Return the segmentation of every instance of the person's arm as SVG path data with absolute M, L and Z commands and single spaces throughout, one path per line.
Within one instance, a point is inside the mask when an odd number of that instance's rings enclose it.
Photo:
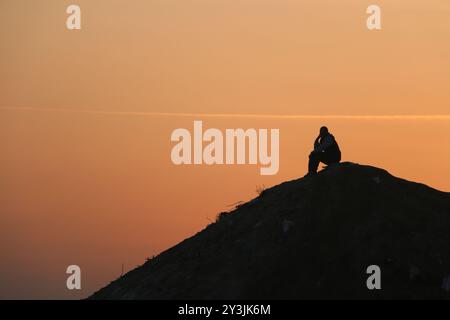
M 319 142 L 320 136 L 319 136 L 315 139 L 314 144 L 314 149 L 315 149 L 319 146 Z
M 333 137 L 330 135 L 325 136 L 327 137 L 322 138 L 321 142 L 314 148 L 314 152 L 321 152 L 325 150 L 327 148 L 333 144 Z

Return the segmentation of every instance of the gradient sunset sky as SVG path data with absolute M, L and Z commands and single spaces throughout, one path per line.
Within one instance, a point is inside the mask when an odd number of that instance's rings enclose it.
M 450 2 L 445 0 L 372 1 L 350 0 L 75 0 L 0 0 L 0 260 L 0 298 L 78 298 L 85 297 L 120 276 L 123 263 L 126 272 L 212 223 L 219 212 L 232 209 L 229 205 L 255 197 L 257 185 L 269 187 L 304 175 L 309 151 L 321 125 L 327 125 L 340 143 L 344 160 L 381 167 L 398 176 L 423 183 L 444 191 L 450 191 Z M 258 166 L 174 166 L 171 161 L 171 132 L 179 127 L 192 130 L 193 120 L 203 120 L 204 128 L 280 128 L 280 170 L 276 176 L 260 176 Z M 382 31 L 369 31 L 366 27 L 366 8 L 372 4 L 380 5 L 382 12 Z M 82 291 L 69 291 L 66 287 L 66 266 L 78 264 L 82 271 Z M 66 7 L 77 3 L 82 9 L 82 30 L 66 30 Z

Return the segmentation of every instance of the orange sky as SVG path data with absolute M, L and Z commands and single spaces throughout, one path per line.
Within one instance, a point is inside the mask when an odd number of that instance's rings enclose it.
M 445 191 L 450 191 L 450 119 L 337 119 L 328 115 L 449 115 L 450 87 L 450 2 L 442 0 L 376 1 L 382 10 L 382 30 L 369 32 L 365 27 L 366 7 L 374 3 L 357 0 L 336 1 L 244 0 L 162 0 L 158 1 L 116 0 L 77 1 L 45 0 L 0 0 L 0 176 L 0 260 L 0 298 L 82 298 L 119 276 L 123 262 L 127 271 L 204 227 L 230 204 L 256 196 L 256 186 L 270 186 L 305 174 L 307 157 L 319 127 L 325 123 L 340 142 L 344 160 L 380 166 L 401 177 L 422 182 Z M 170 159 L 170 133 L 177 128 L 192 128 L 193 120 L 203 120 L 205 128 L 280 128 L 280 170 L 276 176 L 259 176 L 259 166 L 174 166 Z M 80 264 L 83 276 L 81 293 L 65 289 L 65 268 L 70 264 Z M 74 2 L 82 8 L 82 31 L 68 31 L 65 27 L 66 7 Z M 305 115 L 323 115 L 324 119 L 268 117 L 239 117 L 238 114 Z M 140 113 L 236 114 L 232 117 L 218 117 L 150 115 Z

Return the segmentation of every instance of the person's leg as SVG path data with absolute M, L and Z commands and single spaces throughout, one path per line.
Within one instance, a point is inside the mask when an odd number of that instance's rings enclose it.
M 324 152 L 322 153 L 321 162 L 322 162 L 327 165 L 335 164 L 340 162 L 340 154 L 332 152 Z
M 321 160 L 321 153 L 311 153 L 309 157 L 308 172 L 309 173 L 316 173 L 320 162 Z

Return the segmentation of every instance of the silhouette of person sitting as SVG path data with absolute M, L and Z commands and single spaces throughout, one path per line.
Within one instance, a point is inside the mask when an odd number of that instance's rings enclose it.
M 319 136 L 315 140 L 314 145 L 314 149 L 309 156 L 308 175 L 316 173 L 320 162 L 329 165 L 339 163 L 341 159 L 341 152 L 337 143 L 333 135 L 329 132 L 327 127 L 323 126 L 320 130 Z

